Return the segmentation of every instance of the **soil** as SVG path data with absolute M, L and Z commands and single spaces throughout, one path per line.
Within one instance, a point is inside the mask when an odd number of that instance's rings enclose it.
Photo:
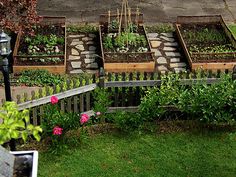
M 148 44 L 148 42 L 146 34 L 143 26 L 139 26 L 136 32 L 137 33 L 144 36 L 146 40 L 146 46 L 139 45 L 135 47 L 133 46 L 128 46 L 130 47 L 128 51 L 126 52 L 117 52 L 116 49 L 111 50 L 107 49 L 104 48 L 104 44 L 102 44 L 103 49 L 104 53 L 105 62 L 108 63 L 119 63 L 138 62 L 146 62 L 153 61 L 153 58 L 150 52 L 151 52 L 150 47 Z M 103 40 L 101 41 L 104 41 L 104 39 L 108 34 L 110 32 L 107 27 L 103 27 L 102 26 L 101 31 L 102 36 L 100 36 Z M 136 50 L 140 47 L 142 47 L 147 48 L 147 52 L 140 52 Z M 118 31 L 113 30 L 112 33 L 118 33 Z M 114 40 L 113 38 L 113 42 L 114 44 Z
M 15 60 L 15 64 L 20 65 L 45 65 L 64 64 L 64 63 L 65 41 L 61 41 L 59 44 L 58 41 L 56 46 L 57 46 L 60 52 L 47 54 L 47 52 L 45 48 L 46 46 L 45 44 L 33 45 L 38 48 L 37 53 L 33 54 L 33 55 L 29 53 L 29 49 L 27 48 L 31 45 L 30 42 L 25 41 L 26 37 L 28 37 L 31 39 L 38 34 L 49 39 L 50 35 L 54 35 L 58 38 L 65 39 L 65 28 L 59 25 L 38 25 L 34 30 L 34 34 L 23 34 L 20 40 L 19 47 L 17 55 L 22 55 L 18 57 L 17 56 L 17 60 Z M 22 56 L 26 56 L 27 57 L 22 57 Z M 55 47 L 52 48 L 55 49 Z
M 185 24 L 180 27 L 181 33 L 186 44 L 188 50 L 191 56 L 193 62 L 225 62 L 236 61 L 236 49 L 232 44 L 229 38 L 226 34 L 221 24 L 201 24 L 203 25 L 197 24 Z M 216 39 L 214 39 L 214 35 L 219 36 L 220 34 L 220 37 L 216 37 Z M 207 36 L 203 36 L 205 35 L 200 33 L 210 34 Z M 204 39 L 199 39 L 202 37 Z M 213 36 L 211 39 L 211 35 Z M 203 31 L 206 30 L 205 32 Z

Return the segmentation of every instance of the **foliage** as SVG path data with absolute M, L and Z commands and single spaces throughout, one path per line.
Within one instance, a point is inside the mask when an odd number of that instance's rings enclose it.
M 110 31 L 111 30 L 117 30 L 119 28 L 119 24 L 117 20 L 112 20 L 108 27 Z
M 155 33 L 153 32 L 160 33 L 171 33 L 175 31 L 175 30 L 172 24 L 168 23 L 159 23 L 161 24 L 157 24 L 145 26 L 146 31 L 148 32 L 146 33 Z
M 76 25 L 68 25 L 67 28 L 67 32 L 72 33 L 94 33 L 98 32 L 98 27 L 94 25 L 86 24 L 80 24 Z
M 146 95 L 142 99 L 142 101 L 139 107 L 140 114 L 144 117 L 146 117 L 150 120 L 161 118 L 168 110 L 163 107 L 168 106 L 173 106 L 177 107 L 180 111 L 185 112 L 192 116 L 192 118 L 202 121 L 212 123 L 230 123 L 235 121 L 236 106 L 235 105 L 236 86 L 236 82 L 231 80 L 231 75 L 222 75 L 219 82 L 208 86 L 203 77 L 198 83 L 194 83 L 190 86 L 181 86 L 179 83 L 179 76 L 173 74 L 162 77 L 162 83 L 160 88 L 154 88 L 149 90 Z
M 142 99 L 139 109 L 141 116 L 146 118 L 146 120 L 151 121 L 155 119 L 159 119 L 168 111 L 162 106 L 172 105 L 176 103 L 181 90 L 179 89 L 181 88 L 179 84 L 179 78 L 178 74 L 171 74 L 167 75 L 163 75 L 161 79 L 161 84 L 160 88 L 151 88 L 147 91 L 145 96 Z
M 99 112 L 101 113 L 100 118 L 102 119 L 104 119 L 104 116 L 107 111 L 109 106 L 111 105 L 112 101 L 110 99 L 110 95 L 111 97 L 110 93 L 105 90 L 106 89 L 101 88 L 97 88 L 97 90 L 96 88 L 93 95 L 94 101 L 94 105 L 93 109 L 95 112 Z M 101 120 L 103 121 L 105 120 Z
M 206 28 L 197 29 L 199 30 L 193 29 L 184 29 L 183 35 L 184 39 L 188 39 L 186 40 L 190 42 L 209 43 L 223 43 L 223 44 L 227 42 L 227 40 L 226 35 L 219 30 L 218 29 L 210 28 L 204 27 Z
M 144 123 L 145 122 L 145 118 L 140 116 L 138 113 L 127 112 L 123 111 L 118 111 L 112 115 L 110 115 L 112 120 L 117 128 L 118 128 L 126 132 L 128 131 L 132 131 L 136 129 L 140 129 Z
M 51 86 L 61 84 L 66 79 L 62 77 L 62 76 L 50 73 L 46 70 L 24 70 L 24 71 L 20 73 L 20 76 L 18 80 L 18 83 L 22 83 L 28 86 L 46 86 L 44 85 Z
M 232 82 L 231 76 L 227 75 L 222 75 L 221 79 L 218 83 L 208 86 L 206 82 L 194 84 L 191 88 L 187 88 L 182 91 L 179 96 L 178 101 L 176 105 L 180 110 L 188 113 L 194 117 L 197 117 L 200 121 L 217 123 L 222 122 L 231 123 L 229 122 L 235 121 L 236 111 L 235 101 L 236 86 L 236 82 Z
M 37 4 L 37 0 L 10 0 L 12 1 L 6 0 L 1 0 L 0 5 L 1 12 L 0 15 L 0 28 L 3 28 L 8 29 L 15 32 L 22 30 L 26 32 L 28 32 L 32 30 L 32 24 L 34 24 L 38 22 L 40 18 L 37 15 L 36 8 Z
M 18 111 L 17 103 L 13 102 L 6 102 L 0 110 L 0 120 L 2 120 L 2 123 L 0 123 L 0 144 L 2 144 L 9 141 L 13 138 L 13 139 L 17 139 L 21 138 L 25 141 L 24 142 L 28 139 L 26 138 L 30 135 L 33 135 L 36 140 L 39 141 L 40 137 L 39 132 L 42 132 L 42 129 L 38 126 L 34 126 L 30 124 L 29 111 L 27 110 L 23 110 L 22 112 Z

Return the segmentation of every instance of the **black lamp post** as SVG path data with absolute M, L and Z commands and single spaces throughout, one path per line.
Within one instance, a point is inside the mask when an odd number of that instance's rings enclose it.
M 9 77 L 9 68 L 8 57 L 11 52 L 11 47 L 10 42 L 11 38 L 5 33 L 4 34 L 3 30 L 0 30 L 0 70 L 2 71 L 4 79 L 5 91 L 5 95 L 6 101 L 12 101 L 11 94 L 10 84 Z M 15 141 L 11 140 L 10 142 L 10 146 L 11 150 L 15 150 Z

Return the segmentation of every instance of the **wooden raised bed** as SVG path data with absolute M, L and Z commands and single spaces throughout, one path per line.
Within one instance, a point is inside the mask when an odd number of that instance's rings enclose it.
M 143 14 L 139 14 L 139 17 L 137 18 L 136 14 L 131 14 L 131 17 L 132 21 L 138 23 L 138 30 L 140 34 L 144 35 L 147 42 L 147 47 L 148 51 L 146 52 L 129 52 L 125 53 L 115 52 L 106 52 L 104 51 L 102 38 L 103 40 L 103 34 L 107 34 L 107 14 L 104 14 L 100 16 L 99 34 L 100 38 L 100 41 L 101 51 L 103 62 L 104 68 L 106 72 L 133 72 L 137 71 L 144 72 L 153 72 L 155 67 L 155 64 L 153 56 L 153 52 L 151 52 L 151 49 L 149 41 L 146 35 L 146 32 L 144 27 L 142 23 L 143 23 Z M 112 19 L 110 20 L 117 18 L 117 14 L 111 14 L 110 18 Z
M 66 19 L 65 17 L 55 17 L 43 16 L 42 19 L 39 24 L 41 26 L 39 27 L 50 26 L 57 28 L 62 28 L 64 35 L 64 42 L 63 51 L 61 54 L 57 54 L 49 55 L 51 54 L 39 55 L 23 55 L 19 53 L 21 40 L 23 40 L 24 34 L 20 32 L 18 33 L 13 54 L 14 61 L 13 68 L 13 72 L 16 73 L 20 72 L 27 69 L 33 69 L 31 70 L 38 69 L 43 69 L 47 70 L 52 73 L 63 74 L 66 72 L 66 27 L 65 23 Z M 60 59 L 60 61 L 56 63 L 52 62 L 41 63 L 39 62 L 35 62 L 34 59 L 41 59 L 43 60 L 48 58 L 55 58 Z
M 214 25 L 218 26 L 225 35 L 228 41 L 236 51 L 236 42 L 231 32 L 226 25 L 221 15 L 215 15 L 211 16 L 178 16 L 177 19 L 177 23 L 175 24 L 177 36 L 189 63 L 191 69 L 194 70 L 200 69 L 213 70 L 226 70 L 224 69 L 232 70 L 234 65 L 236 65 L 236 52 L 190 52 L 190 46 L 188 43 L 188 39 L 184 39 L 183 35 L 183 31 L 187 29 L 189 27 L 195 25 L 195 27 L 204 26 L 208 27 L 209 26 Z

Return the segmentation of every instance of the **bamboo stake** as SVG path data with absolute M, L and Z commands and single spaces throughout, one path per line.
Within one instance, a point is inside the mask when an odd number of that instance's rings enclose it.
M 119 28 L 118 35 L 122 34 L 121 33 L 122 20 L 123 12 L 123 4 L 124 0 L 123 0 L 122 5 L 121 14 L 120 15 Z
M 119 24 L 119 9 L 117 7 L 117 21 Z
M 125 0 L 124 8 L 125 12 L 125 23 L 124 21 L 125 25 L 125 30 L 127 30 L 127 0 Z

